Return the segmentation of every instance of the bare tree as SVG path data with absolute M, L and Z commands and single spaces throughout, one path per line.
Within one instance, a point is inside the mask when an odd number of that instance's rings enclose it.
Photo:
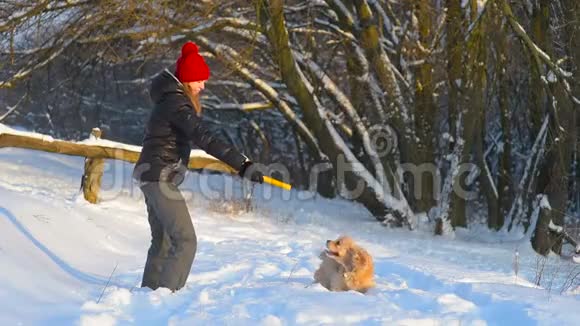
M 444 222 L 447 232 L 477 222 L 469 212 L 474 209 L 484 210 L 489 228 L 508 230 L 531 225 L 534 197 L 547 195 L 555 224 L 562 226 L 579 196 L 578 109 L 580 94 L 579 5 L 572 0 L 514 2 L 505 0 L 476 1 L 302 0 L 206 1 L 198 2 L 45 0 L 41 1 L 2 1 L 0 8 L 0 117 L 3 123 L 22 124 L 65 139 L 86 136 L 94 126 L 102 128 L 106 138 L 139 142 L 150 103 L 147 90 L 150 80 L 162 67 L 171 69 L 180 45 L 187 40 L 197 41 L 212 67 L 212 77 L 201 100 L 206 110 L 203 118 L 227 141 L 244 149 L 264 163 L 286 162 L 297 187 L 312 189 L 326 197 L 343 196 L 363 204 L 377 219 L 393 225 L 414 227 L 414 213 L 431 211 L 430 217 Z M 311 170 L 323 170 L 314 184 L 309 184 Z M 476 196 L 467 198 L 456 188 L 463 188 Z M 477 167 L 477 173 L 464 172 L 465 166 Z M 425 174 L 425 166 L 437 169 Z

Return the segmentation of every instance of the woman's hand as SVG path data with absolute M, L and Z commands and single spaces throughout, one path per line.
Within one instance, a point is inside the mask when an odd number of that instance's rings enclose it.
M 264 181 L 263 174 L 255 167 L 257 166 L 253 166 L 253 162 L 248 160 L 248 161 L 244 162 L 238 173 L 240 177 L 248 179 L 254 182 L 263 183 Z

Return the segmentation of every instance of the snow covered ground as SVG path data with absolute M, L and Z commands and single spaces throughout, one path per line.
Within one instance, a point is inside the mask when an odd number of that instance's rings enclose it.
M 514 236 L 500 236 L 479 228 L 460 231 L 454 239 L 435 237 L 426 231 L 388 230 L 378 224 L 362 207 L 345 201 L 308 198 L 304 192 L 285 192 L 265 186 L 256 187 L 254 212 L 229 216 L 219 212 L 207 197 L 206 176 L 192 173 L 181 187 L 185 193 L 199 240 L 197 256 L 185 288 L 173 295 L 167 290 L 148 291 L 139 287 L 150 236 L 145 206 L 140 190 L 132 185 L 130 178 L 132 165 L 109 160 L 103 183 L 103 201 L 95 206 L 85 202 L 79 189 L 84 159 L 28 150 L 5 148 L 0 151 L 0 325 L 285 325 L 354 324 L 377 325 L 580 325 L 580 291 L 566 284 L 570 273 L 578 273 L 580 268 L 551 257 L 543 265 L 527 244 L 514 241 Z M 326 240 L 347 233 L 374 255 L 377 287 L 366 295 L 354 292 L 329 292 L 319 285 L 311 285 L 312 276 L 319 262 L 318 255 Z M 229 185 L 239 191 L 240 185 L 236 179 L 210 176 L 210 186 Z M 540 288 L 533 284 L 542 265 L 544 269 Z M 513 273 L 516 248 L 518 252 L 518 277 Z

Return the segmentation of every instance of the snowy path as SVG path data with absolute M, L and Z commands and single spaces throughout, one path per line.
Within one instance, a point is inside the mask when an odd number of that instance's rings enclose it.
M 106 174 L 103 185 L 112 185 L 99 205 L 88 205 L 77 192 L 82 171 L 82 159 L 16 149 L 0 149 L 0 276 L 4 281 L 0 287 L 0 325 L 52 325 L 56 324 L 107 325 L 239 325 L 354 324 L 379 325 L 580 325 L 579 294 L 562 294 L 533 286 L 536 257 L 527 247 L 520 248 L 520 277 L 516 280 L 511 266 L 516 244 L 485 243 L 477 239 L 489 239 L 476 230 L 465 231 L 455 240 L 436 238 L 427 233 L 390 230 L 381 227 L 360 207 L 341 201 L 329 201 L 320 199 L 283 201 L 277 197 L 260 203 L 254 212 L 229 218 L 212 210 L 197 191 L 188 201 L 199 241 L 196 259 L 186 287 L 174 295 L 165 290 L 149 291 L 138 288 L 149 241 L 149 231 L 144 204 L 138 189 L 131 190 L 127 183 L 114 185 L 113 173 Z M 350 234 L 374 256 L 378 286 L 365 296 L 355 292 L 331 293 L 318 285 L 311 285 L 312 276 L 319 262 L 317 255 L 325 241 L 344 233 Z M 121 169 L 124 182 L 128 182 L 131 166 L 123 163 Z M 194 174 L 187 180 L 193 184 L 199 176 Z M 554 288 L 562 282 L 554 277 Z M 105 287 L 114 269 L 109 285 Z

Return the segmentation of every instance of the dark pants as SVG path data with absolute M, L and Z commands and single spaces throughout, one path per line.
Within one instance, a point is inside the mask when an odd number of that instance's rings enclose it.
M 184 286 L 190 271 L 197 250 L 197 240 L 194 228 L 184 199 L 177 186 L 168 182 L 151 182 L 140 186 L 145 198 L 151 230 L 152 241 L 149 249 L 141 286 L 150 288 L 154 290 L 161 286 L 176 291 Z

